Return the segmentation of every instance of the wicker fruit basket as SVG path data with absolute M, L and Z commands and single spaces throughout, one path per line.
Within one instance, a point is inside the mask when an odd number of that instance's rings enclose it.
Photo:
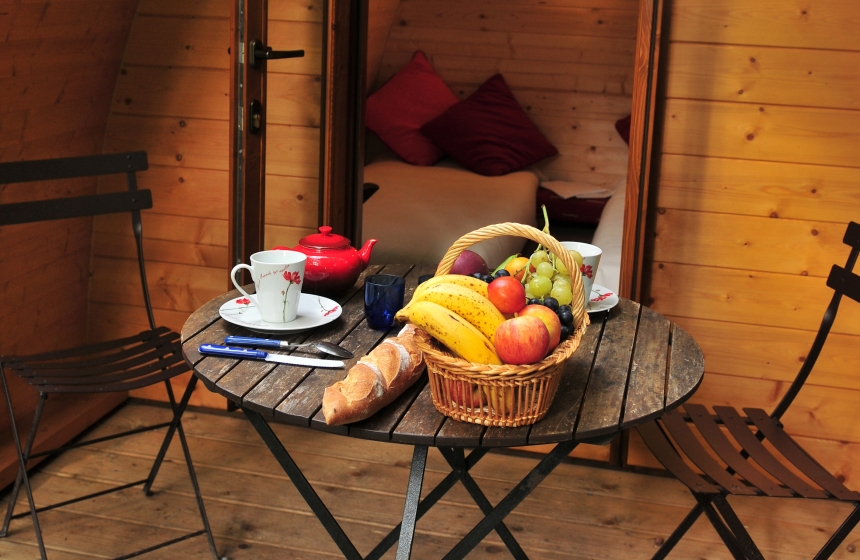
M 546 414 L 555 395 L 565 363 L 578 347 L 589 321 L 583 298 L 575 298 L 571 305 L 574 318 L 574 331 L 551 354 L 539 362 L 525 365 L 491 365 L 468 362 L 458 357 L 420 328 L 416 332 L 416 341 L 424 354 L 434 405 L 442 413 L 457 420 L 491 426 L 516 427 L 535 423 Z M 484 227 L 463 236 L 450 247 L 437 268 L 436 276 L 447 274 L 462 251 L 479 242 L 505 235 L 523 237 L 538 243 L 561 259 L 568 270 L 575 271 L 577 267 L 567 250 L 551 236 L 531 226 L 515 223 L 503 223 Z M 571 274 L 573 294 L 583 294 L 581 275 Z

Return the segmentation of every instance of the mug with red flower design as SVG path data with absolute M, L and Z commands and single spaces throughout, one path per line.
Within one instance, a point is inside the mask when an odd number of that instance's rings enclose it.
M 304 279 L 307 255 L 298 251 L 286 250 L 267 250 L 252 254 L 250 258 L 251 265 L 239 264 L 231 270 L 231 279 L 234 285 L 258 310 L 263 320 L 272 323 L 285 323 L 295 320 Z M 248 294 L 236 279 L 236 272 L 242 269 L 248 269 L 255 285 L 256 295 Z
M 561 242 L 561 245 L 568 250 L 575 250 L 581 254 L 583 258 L 583 263 L 580 269 L 582 276 L 583 289 L 586 304 L 586 308 L 590 299 L 590 295 L 602 253 L 602 250 L 597 246 L 581 242 Z

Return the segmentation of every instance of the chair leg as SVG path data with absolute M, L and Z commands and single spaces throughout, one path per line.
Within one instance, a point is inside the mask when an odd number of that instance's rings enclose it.
M 0 378 L 3 386 L 7 407 L 10 417 L 10 425 L 16 449 L 19 465 L 19 471 L 16 480 L 15 489 L 11 497 L 2 531 L 2 537 L 6 537 L 14 507 L 21 484 L 23 483 L 27 497 L 40 554 L 43 560 L 47 558 L 46 552 L 27 470 L 27 458 L 31 451 L 46 396 L 42 392 L 40 395 L 27 443 L 26 455 L 22 450 L 9 389 L 3 368 L 0 365 Z
M 830 557 L 837 548 L 853 529 L 860 521 L 860 503 L 856 503 L 853 511 L 817 554 L 815 555 L 814 560 L 824 560 Z
M 696 506 L 690 511 L 684 519 L 664 542 L 654 555 L 652 556 L 652 560 L 663 560 L 686 533 L 689 529 L 701 515 L 703 512 L 703 506 L 697 502 Z
M 749 560 L 731 530 L 727 527 L 719 513 L 715 510 L 712 502 L 714 498 L 714 495 L 703 496 L 693 494 L 702 507 L 704 512 L 714 528 L 735 560 Z
M 737 516 L 734 511 L 728 503 L 726 497 L 721 495 L 715 495 L 713 501 L 723 518 L 747 557 L 753 560 L 764 560 L 763 556 Z
M 173 437 L 174 433 L 177 433 L 183 453 L 200 515 L 211 554 L 216 560 L 220 560 L 216 547 L 202 497 L 181 421 L 183 415 L 197 382 L 198 378 L 192 374 L 178 405 L 169 380 L 164 381 L 169 400 L 174 414 L 173 420 L 168 429 L 144 487 L 144 492 L 147 496 L 152 495 L 151 487 L 159 470 Z

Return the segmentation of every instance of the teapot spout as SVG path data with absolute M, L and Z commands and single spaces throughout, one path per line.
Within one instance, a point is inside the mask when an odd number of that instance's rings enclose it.
M 368 266 L 372 251 L 373 246 L 377 243 L 377 239 L 368 239 L 358 252 L 358 254 L 362 263 L 362 270 Z

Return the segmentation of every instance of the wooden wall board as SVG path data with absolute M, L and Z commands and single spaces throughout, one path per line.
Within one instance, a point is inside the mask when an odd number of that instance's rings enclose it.
M 319 128 L 321 117 L 320 109 L 321 99 L 321 80 L 319 75 L 294 74 L 270 72 L 267 77 L 267 95 L 269 106 L 267 114 L 267 122 L 271 124 L 292 125 Z
M 667 153 L 781 162 L 802 163 L 848 167 L 858 167 L 855 147 L 860 141 L 860 111 L 759 104 L 736 103 L 675 99 L 668 99 L 666 105 L 666 119 L 664 130 L 663 152 Z
M 144 215 L 144 228 L 146 239 L 156 239 L 227 247 L 227 219 L 216 219 L 198 218 L 191 216 L 164 215 L 151 212 Z M 121 220 L 111 217 L 104 217 L 95 221 L 95 232 L 113 235 L 122 235 L 128 233 L 129 226 Z
M 0 34 L 6 41 L 50 39 L 97 35 L 107 33 L 112 34 L 112 40 L 121 45 L 125 42 L 135 6 L 132 2 L 109 0 L 61 0 L 50 2 L 39 0 L 25 2 L 17 2 L 4 5 L 4 17 L 0 22 Z
M 390 41 L 390 31 L 393 31 L 394 23 L 399 12 L 401 0 L 371 0 L 368 4 L 368 13 L 366 59 L 367 64 L 365 80 L 366 93 L 370 93 L 374 88 L 378 75 L 382 57 L 387 46 Z
M 196 244 L 184 242 L 156 239 L 147 239 L 145 245 L 144 252 L 146 259 L 169 263 L 184 264 L 207 267 L 221 267 L 226 269 L 228 261 L 227 246 Z M 94 256 L 122 259 L 135 254 L 136 248 L 135 239 L 131 234 L 125 235 L 94 233 L 92 243 Z
M 268 224 L 299 227 L 315 229 L 318 225 L 315 212 L 318 208 L 318 181 L 314 178 L 293 177 L 276 175 L 269 175 L 267 179 L 267 193 L 266 204 Z
M 649 306 L 663 314 L 671 316 L 730 321 L 746 324 L 816 330 L 833 292 L 825 286 L 825 278 L 713 267 L 664 263 L 654 264 L 650 271 L 652 284 Z M 832 332 L 848 334 L 860 334 L 860 304 L 847 300 L 841 307 Z
M 267 61 L 267 70 L 270 74 L 281 73 L 304 74 L 320 76 L 322 66 L 322 31 L 321 26 L 318 22 L 290 21 L 285 21 L 277 19 L 270 10 L 269 18 L 268 37 L 269 45 L 275 50 L 285 50 L 304 49 L 305 57 Z
M 171 0 L 140 0 L 138 15 L 154 15 L 159 16 L 166 15 L 183 17 L 191 19 L 199 19 L 209 17 L 230 17 L 229 4 L 221 0 L 185 0 L 178 2 Z
M 805 360 L 815 335 L 815 331 L 746 324 L 735 322 L 693 318 L 669 317 L 679 323 L 700 345 L 707 357 L 706 365 L 708 373 L 714 373 L 791 382 Z M 831 333 L 809 382 L 816 385 L 860 390 L 860 378 L 856 375 L 854 366 L 859 340 L 853 335 Z
M 280 175 L 296 177 L 315 178 L 319 176 L 319 129 L 315 128 L 269 124 L 267 132 L 267 150 L 266 161 L 267 175 Z
M 135 20 L 129 39 L 124 60 L 125 66 L 148 66 L 174 68 L 212 69 L 229 70 L 230 59 L 229 54 L 229 13 L 219 17 L 197 17 L 191 19 L 174 15 L 150 15 L 140 12 Z M 150 39 L 156 35 L 162 40 L 155 42 Z M 147 2 L 141 2 L 142 10 Z M 218 2 L 223 6 L 225 2 Z
M 667 95 L 672 98 L 699 99 L 845 109 L 860 109 L 860 74 L 856 70 L 860 65 L 860 49 L 853 51 L 833 51 L 821 49 L 802 49 L 777 47 L 720 45 L 690 43 L 674 50 L 672 61 L 673 72 L 668 76 Z M 701 59 L 708 59 L 712 64 L 702 65 Z
M 668 209 L 660 209 L 655 221 L 655 234 L 659 241 L 655 243 L 654 260 L 665 263 L 689 264 L 821 277 L 827 277 L 833 264 L 844 264 L 848 254 L 848 247 L 842 244 L 846 224 L 715 213 Z
M 112 153 L 142 149 L 147 151 L 150 165 L 158 165 L 182 168 L 186 167 L 228 171 L 228 145 L 227 122 L 202 119 L 164 117 L 152 117 L 112 114 L 109 120 L 105 140 L 106 152 Z
M 657 203 L 658 207 L 793 219 L 822 220 L 846 224 L 860 215 L 860 194 L 856 187 L 860 182 L 860 169 L 856 168 L 769 162 L 712 157 L 700 157 L 664 154 L 661 163 L 660 186 Z
M 709 0 L 686 0 L 673 3 L 671 34 L 671 40 L 710 43 L 834 49 L 857 50 L 857 37 L 860 32 L 860 6 L 853 2 L 821 1 L 814 4 L 800 0 L 760 0 L 754 4 L 734 1 L 724 2 L 713 2 Z
M 142 305 L 136 306 L 124 304 L 117 304 L 93 302 L 90 305 L 91 317 L 98 317 L 100 320 L 92 320 L 89 330 L 90 337 L 97 340 L 120 335 L 132 335 L 143 331 L 149 328 L 145 309 Z M 188 312 L 165 309 L 154 309 L 155 320 L 160 325 L 164 325 L 179 332 L 190 314 Z
M 111 109 L 113 114 L 118 115 L 122 114 L 201 119 L 223 120 L 229 109 L 228 100 L 229 84 L 226 71 L 219 69 L 197 68 L 170 68 L 126 65 L 118 78 Z
M 418 19 L 422 26 L 450 29 L 462 29 L 476 31 L 507 31 L 513 29 L 529 33 L 568 34 L 601 37 L 633 38 L 636 34 L 636 18 L 637 4 L 631 1 L 626 9 L 603 9 L 595 6 L 583 7 L 570 7 L 544 4 L 539 11 L 527 4 L 494 5 L 484 2 L 471 2 L 465 5 L 451 0 L 426 0 L 419 2 L 404 2 L 398 18 L 408 26 Z
M 317 228 L 289 226 L 283 226 L 270 223 L 266 225 L 264 234 L 265 244 L 267 248 L 278 246 L 294 247 L 298 245 L 301 238 L 311 234 L 317 233 Z
M 225 270 L 220 267 L 203 267 L 186 264 L 155 262 L 147 262 L 148 280 L 153 307 L 177 311 L 192 312 L 216 296 L 224 292 Z M 136 261 L 115 259 L 95 256 L 92 260 L 92 279 L 90 285 L 90 301 L 106 303 L 123 304 L 135 306 L 142 305 Z

